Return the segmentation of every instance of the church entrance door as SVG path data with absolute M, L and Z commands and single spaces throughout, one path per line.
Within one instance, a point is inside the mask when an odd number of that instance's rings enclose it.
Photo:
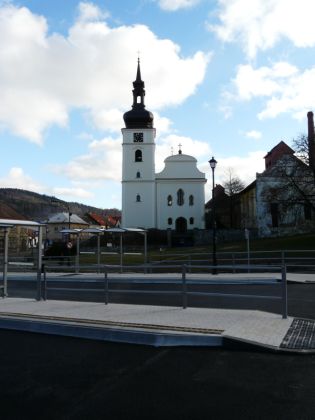
M 187 231 L 187 220 L 185 218 L 181 217 L 180 217 L 176 219 L 176 231 L 178 232 L 182 232 L 182 233 Z

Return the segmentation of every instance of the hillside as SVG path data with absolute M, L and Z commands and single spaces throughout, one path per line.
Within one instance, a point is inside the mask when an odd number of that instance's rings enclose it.
M 86 213 L 91 212 L 106 216 L 107 214 L 115 215 L 120 215 L 120 211 L 117 209 L 102 209 L 75 202 L 66 202 L 55 197 L 24 190 L 9 188 L 0 188 L 0 206 L 3 205 L 10 206 L 13 210 L 29 219 L 36 220 L 44 220 L 54 213 L 68 211 L 69 207 L 71 212 L 83 217 Z

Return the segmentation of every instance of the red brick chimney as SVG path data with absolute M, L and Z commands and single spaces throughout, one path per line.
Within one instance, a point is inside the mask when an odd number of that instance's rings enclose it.
M 309 165 L 315 172 L 315 141 L 314 122 L 313 113 L 314 112 L 310 111 L 307 113 L 308 123 L 308 143 L 309 161 Z

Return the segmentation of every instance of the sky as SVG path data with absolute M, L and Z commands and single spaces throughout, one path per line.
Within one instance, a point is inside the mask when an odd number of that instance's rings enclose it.
M 264 171 L 264 155 L 281 140 L 292 146 L 292 139 L 307 131 L 307 112 L 315 109 L 315 1 L 311 0 L 98 0 L 91 1 L 62 0 L 0 0 L 0 187 L 21 188 L 102 208 L 121 208 L 121 153 L 123 114 L 132 107 L 132 83 L 135 79 L 138 55 L 141 61 L 141 71 L 146 90 L 145 105 L 154 115 L 154 125 L 157 131 L 156 144 L 156 172 L 162 171 L 165 157 L 177 152 L 180 143 L 183 153 L 192 155 L 198 160 L 198 168 L 205 173 L 208 180 L 205 189 L 207 199 L 211 194 L 211 175 L 208 161 L 213 155 L 218 162 L 215 174 L 216 183 L 223 183 L 231 172 L 247 185 L 255 179 L 256 173 Z

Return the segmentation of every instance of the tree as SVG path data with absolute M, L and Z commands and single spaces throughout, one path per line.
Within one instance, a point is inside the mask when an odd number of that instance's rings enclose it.
M 237 217 L 235 213 L 235 208 L 237 208 L 238 195 L 237 194 L 245 188 L 245 184 L 241 180 L 234 172 L 232 168 L 228 168 L 226 172 L 226 180 L 222 184 L 225 190 L 225 192 L 229 197 L 229 209 L 230 227 L 232 228 L 237 225 Z
M 308 137 L 305 133 L 301 133 L 295 138 L 293 138 L 292 142 L 293 148 L 297 157 L 302 160 L 305 164 L 309 165 L 309 150 Z
M 256 180 L 256 186 L 257 208 L 259 213 L 258 218 L 266 227 L 276 228 L 280 227 L 297 232 L 296 228 L 307 229 L 314 226 L 315 202 L 315 197 L 314 178 L 312 170 L 300 159 L 292 154 L 283 156 L 269 169 L 258 176 Z M 269 214 L 270 222 L 263 222 Z
M 226 194 L 230 196 L 231 197 L 236 194 L 243 190 L 245 187 L 245 185 L 241 180 L 234 172 L 232 168 L 228 168 L 226 172 L 226 178 L 223 182 L 223 187 L 225 188 Z

